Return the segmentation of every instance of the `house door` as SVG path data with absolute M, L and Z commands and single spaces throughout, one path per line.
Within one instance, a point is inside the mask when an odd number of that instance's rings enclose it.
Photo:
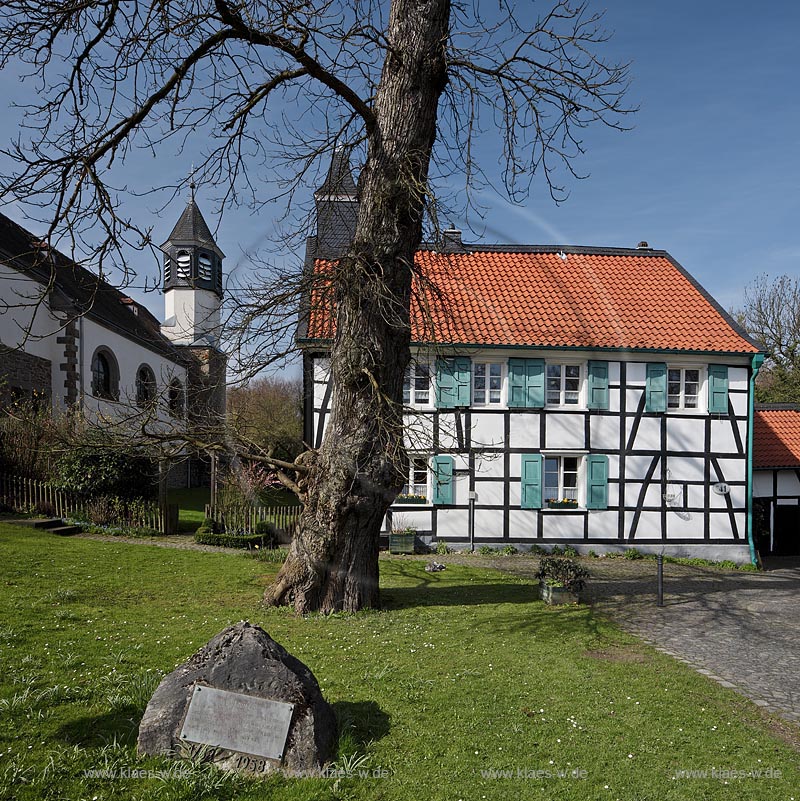
M 800 505 L 776 505 L 773 509 L 773 516 L 772 555 L 779 556 L 789 556 L 800 555 Z

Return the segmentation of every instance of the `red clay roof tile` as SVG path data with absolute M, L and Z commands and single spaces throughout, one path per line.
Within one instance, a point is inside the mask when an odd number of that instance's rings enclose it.
M 429 306 L 434 338 L 419 308 L 413 313 L 412 332 L 413 341 L 486 346 L 494 345 L 673 350 L 755 353 L 758 349 L 736 330 L 715 304 L 664 251 L 570 249 L 565 254 L 556 249 L 533 248 L 529 250 L 495 247 L 463 253 L 441 253 L 430 250 L 419 250 L 415 259 L 418 270 L 441 292 L 445 302 L 418 304 Z M 308 339 L 330 337 L 330 321 L 317 312 L 309 320 Z
M 786 409 L 756 409 L 754 417 L 754 468 L 800 467 L 800 410 Z

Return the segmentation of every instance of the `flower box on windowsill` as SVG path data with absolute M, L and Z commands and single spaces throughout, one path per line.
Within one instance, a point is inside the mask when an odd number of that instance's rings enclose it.
M 427 498 L 423 496 L 419 495 L 401 495 L 396 496 L 395 503 L 398 504 L 427 504 Z
M 547 505 L 549 509 L 578 509 L 578 501 L 567 499 L 561 500 L 547 499 Z

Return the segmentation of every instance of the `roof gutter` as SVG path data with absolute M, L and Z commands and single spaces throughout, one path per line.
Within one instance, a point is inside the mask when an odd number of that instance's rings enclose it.
M 748 436 L 747 459 L 747 535 L 751 564 L 758 565 L 758 560 L 754 542 L 753 519 L 753 502 L 754 422 L 755 398 L 755 380 L 765 358 L 763 353 L 757 353 L 752 356 L 748 398 Z

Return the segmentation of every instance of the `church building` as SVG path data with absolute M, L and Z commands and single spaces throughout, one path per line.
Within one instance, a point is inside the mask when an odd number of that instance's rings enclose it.
M 221 306 L 223 295 L 223 252 L 219 249 L 193 195 L 161 249 L 163 254 L 164 319 L 162 323 L 151 311 L 0 213 L 0 405 L 26 399 L 50 406 L 56 412 L 78 407 L 88 417 L 118 420 L 151 418 L 173 427 L 201 429 L 214 427 L 225 415 L 226 357 L 220 347 Z M 171 482 L 186 486 L 193 481 L 188 457 L 172 468 Z

